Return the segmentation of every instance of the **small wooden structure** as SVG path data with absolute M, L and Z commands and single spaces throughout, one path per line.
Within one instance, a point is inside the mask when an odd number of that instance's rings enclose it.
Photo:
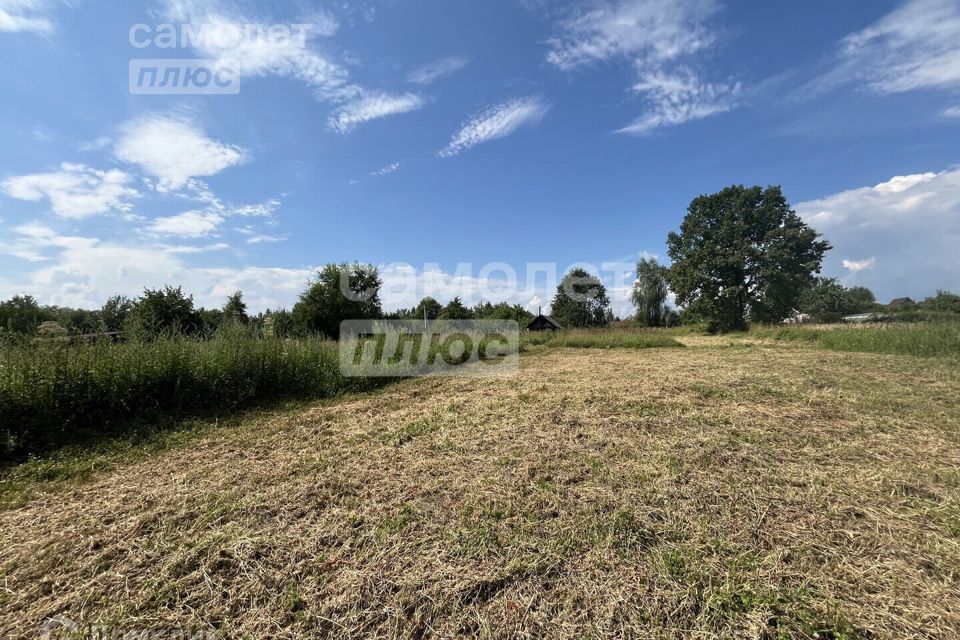
M 527 326 L 526 330 L 530 332 L 555 331 L 562 329 L 561 325 L 550 317 L 542 314 L 542 309 L 538 309 L 538 314 Z

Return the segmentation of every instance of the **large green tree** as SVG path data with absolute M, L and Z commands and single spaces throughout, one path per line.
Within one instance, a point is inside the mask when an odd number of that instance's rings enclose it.
M 668 273 L 668 283 L 676 295 L 678 304 L 686 306 L 692 314 L 706 320 L 711 331 L 733 331 L 745 329 L 750 321 L 775 322 L 787 317 L 796 306 L 801 292 L 810 286 L 821 267 L 823 256 L 831 247 L 793 211 L 777 185 L 766 188 L 737 186 L 728 187 L 717 193 L 698 197 L 691 202 L 679 232 L 669 233 L 667 244 L 672 264 Z
M 333 339 L 339 339 L 341 322 L 345 320 L 364 320 L 381 318 L 383 314 L 379 294 L 382 283 L 377 269 L 373 265 L 344 264 L 328 264 L 319 271 L 316 278 L 301 295 L 292 312 L 294 325 L 299 334 L 321 334 Z
M 199 312 L 195 309 L 192 296 L 184 294 L 181 287 L 167 286 L 163 289 L 145 289 L 143 294 L 135 303 L 132 311 L 127 318 L 125 328 L 133 337 L 144 339 L 153 339 L 162 335 L 190 335 L 199 333 L 203 327 L 203 322 Z
M 637 309 L 637 321 L 644 326 L 653 327 L 666 326 L 669 309 L 666 302 L 669 291 L 667 280 L 667 269 L 654 258 L 642 258 L 637 265 L 637 278 L 632 291 L 632 300 Z
M 605 326 L 608 322 L 608 313 L 610 309 L 610 301 L 605 288 L 599 280 L 581 268 L 575 268 L 566 274 L 559 285 L 551 306 L 551 316 L 565 328 Z

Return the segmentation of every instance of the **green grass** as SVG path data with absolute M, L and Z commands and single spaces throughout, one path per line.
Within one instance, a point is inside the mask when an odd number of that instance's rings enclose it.
M 888 325 L 852 326 L 839 325 L 826 327 L 822 326 L 812 326 L 754 327 L 748 335 L 756 338 L 803 342 L 817 345 L 830 350 L 880 353 L 929 357 L 954 357 L 960 355 L 960 323 L 931 323 L 897 324 Z
M 568 330 L 551 333 L 547 332 L 524 334 L 521 339 L 522 347 L 540 345 L 552 347 L 573 348 L 626 349 L 639 349 L 669 347 L 680 347 L 684 346 L 668 334 L 652 330 L 592 329 Z
M 335 344 L 318 339 L 297 340 L 262 339 L 242 331 L 231 331 L 206 341 L 177 337 L 142 343 L 40 344 L 3 348 L 0 354 L 0 459 L 45 452 L 62 446 L 154 428 L 156 424 L 196 416 L 220 415 L 266 401 L 288 398 L 321 398 L 369 388 L 381 382 L 375 379 L 341 377 Z

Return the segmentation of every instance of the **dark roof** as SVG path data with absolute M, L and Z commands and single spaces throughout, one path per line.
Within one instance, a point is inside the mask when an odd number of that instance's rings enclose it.
M 536 317 L 528 324 L 527 329 L 534 328 L 538 326 L 544 326 L 545 324 L 551 326 L 556 329 L 562 329 L 561 325 L 554 320 L 549 316 L 543 315 L 541 314 Z
M 901 298 L 897 298 L 892 300 L 888 305 L 893 306 L 913 303 L 912 299 L 908 297 L 903 297 Z

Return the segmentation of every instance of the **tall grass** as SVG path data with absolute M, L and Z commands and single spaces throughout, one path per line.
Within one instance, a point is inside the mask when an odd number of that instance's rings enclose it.
M 885 325 L 853 325 L 758 327 L 751 329 L 749 336 L 761 338 L 815 343 L 824 348 L 832 350 L 899 354 L 929 357 L 946 356 L 960 356 L 960 323 L 928 323 L 906 324 L 897 323 Z
M 608 329 L 587 329 L 523 334 L 521 341 L 522 345 L 544 345 L 552 347 L 577 348 L 638 349 L 668 347 L 682 347 L 683 345 L 666 333 L 661 333 L 656 330 Z
M 317 398 L 368 388 L 381 382 L 373 379 L 345 378 L 339 373 L 336 345 L 315 338 L 295 341 L 261 339 L 239 330 L 224 332 L 211 340 L 202 341 L 181 337 L 170 337 L 151 342 L 116 344 L 106 342 L 74 345 L 55 343 L 0 348 L 0 458 L 44 451 L 63 445 L 106 436 L 120 435 L 146 424 L 189 416 L 228 412 L 266 400 L 286 398 Z

